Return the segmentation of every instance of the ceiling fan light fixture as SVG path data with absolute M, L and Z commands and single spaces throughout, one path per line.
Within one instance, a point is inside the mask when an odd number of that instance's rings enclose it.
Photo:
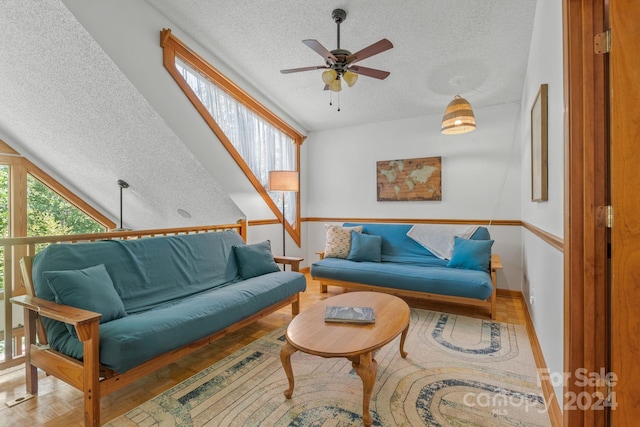
M 346 71 L 343 75 L 343 77 L 348 86 L 351 87 L 357 82 L 358 78 L 358 74 L 354 73 L 350 71 Z
M 393 48 L 393 44 L 388 40 L 384 38 L 354 53 L 340 47 L 340 25 L 345 21 L 347 14 L 345 10 L 341 9 L 335 9 L 332 13 L 332 18 L 337 26 L 337 48 L 330 51 L 315 39 L 304 39 L 303 43 L 318 54 L 324 59 L 324 65 L 295 68 L 279 70 L 284 74 L 323 69 L 322 79 L 325 84 L 324 90 L 329 90 L 335 92 L 340 92 L 342 88 L 340 80 L 343 78 L 349 87 L 353 86 L 357 82 L 359 75 L 362 75 L 382 80 L 388 77 L 390 73 L 386 71 L 355 65 L 355 63 Z M 348 71 L 351 69 L 356 72 Z
M 456 95 L 446 108 L 445 113 L 442 120 L 441 133 L 446 135 L 467 133 L 476 129 L 475 117 L 470 103 L 465 99 L 457 95 Z
M 329 89 L 334 92 L 340 92 L 342 89 L 341 84 L 341 80 L 338 77 L 329 84 Z
M 325 84 L 330 86 L 336 79 L 337 77 L 337 73 L 334 69 L 330 69 L 325 71 L 322 73 L 322 79 Z

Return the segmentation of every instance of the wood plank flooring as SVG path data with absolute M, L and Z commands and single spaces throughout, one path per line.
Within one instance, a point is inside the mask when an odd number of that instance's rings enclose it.
M 258 338 L 281 326 L 288 324 L 292 317 L 290 306 L 258 321 L 180 360 L 101 400 L 101 422 L 106 422 L 132 409 L 248 344 Z M 24 365 L 16 367 L 0 372 L 0 426 L 83 426 L 83 398 L 82 393 L 63 382 L 40 371 L 39 393 L 37 397 L 10 408 L 4 403 L 25 395 Z M 499 294 L 497 300 L 497 321 L 519 324 L 526 324 L 527 315 L 523 299 L 512 296 Z M 406 299 L 410 306 L 476 317 L 488 318 L 488 314 L 481 309 L 470 307 L 410 299 Z M 311 306 L 318 301 L 343 292 L 342 288 L 330 286 L 327 294 L 320 294 L 319 289 L 319 282 L 312 280 L 307 273 L 307 291 L 301 295 L 301 309 Z

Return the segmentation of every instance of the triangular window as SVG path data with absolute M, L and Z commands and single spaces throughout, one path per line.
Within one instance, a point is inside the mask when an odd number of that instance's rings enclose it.
M 299 192 L 267 192 L 269 172 L 276 170 L 286 170 L 299 171 L 299 147 L 304 137 L 243 91 L 201 58 L 188 49 L 167 30 L 163 30 L 161 40 L 164 51 L 164 65 L 247 176 L 277 216 L 282 215 L 282 197 L 285 197 L 285 213 L 289 231 L 294 240 L 300 244 Z

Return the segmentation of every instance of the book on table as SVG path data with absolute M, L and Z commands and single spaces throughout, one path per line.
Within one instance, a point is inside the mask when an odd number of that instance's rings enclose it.
M 327 306 L 325 309 L 325 322 L 346 323 L 359 323 L 368 324 L 375 323 L 375 319 L 372 307 L 337 306 Z

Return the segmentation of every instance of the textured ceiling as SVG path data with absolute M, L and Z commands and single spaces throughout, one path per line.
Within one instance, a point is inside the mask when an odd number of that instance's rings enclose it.
M 402 0 L 259 1 L 249 0 L 192 0 L 188 1 L 146 0 L 185 32 L 205 46 L 310 131 L 431 114 L 441 114 L 457 92 L 467 98 L 475 108 L 520 100 L 528 56 L 536 0 Z M 336 25 L 330 16 L 334 8 L 343 8 L 348 16 L 341 26 L 341 48 L 355 52 L 383 38 L 389 39 L 394 45 L 393 49 L 363 60 L 359 65 L 390 71 L 390 76 L 384 81 L 362 76 L 353 88 L 345 87 L 340 95 L 341 111 L 329 105 L 329 92 L 324 90 L 320 70 L 284 75 L 278 70 L 323 64 L 323 58 L 302 43 L 302 39 L 316 39 L 329 50 L 336 48 Z
M 124 225 L 139 229 L 209 223 L 224 220 L 233 222 L 244 215 L 229 199 L 220 187 L 68 10 L 59 0 L 3 0 L 0 4 L 0 127 L 4 132 L 8 143 L 64 182 L 73 191 L 83 196 L 99 209 L 118 221 L 119 213 L 119 194 L 118 179 L 125 179 L 131 187 L 123 192 Z M 185 218 L 178 213 L 178 209 L 186 210 L 193 218 Z

